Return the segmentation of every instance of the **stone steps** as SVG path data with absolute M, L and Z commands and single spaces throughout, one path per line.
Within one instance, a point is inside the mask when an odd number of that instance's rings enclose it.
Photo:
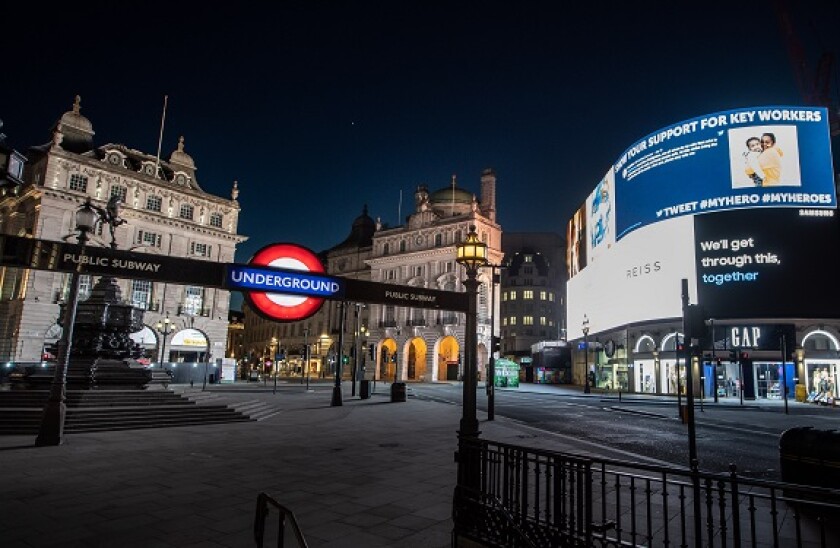
M 266 410 L 259 406 L 244 405 L 245 413 L 222 403 L 199 403 L 184 396 L 166 390 L 142 391 L 67 391 L 66 433 L 198 425 L 253 421 L 258 419 L 250 415 L 265 416 Z M 0 391 L 0 435 L 37 434 L 48 395 L 48 391 Z

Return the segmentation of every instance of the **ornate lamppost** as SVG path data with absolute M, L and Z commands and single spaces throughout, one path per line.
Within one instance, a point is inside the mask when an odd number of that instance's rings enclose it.
M 457 245 L 457 262 L 465 268 L 467 278 L 463 281 L 468 297 L 468 309 L 466 313 L 462 415 L 459 426 L 458 483 L 459 492 L 465 488 L 470 491 L 478 488 L 479 480 L 479 454 L 476 448 L 467 446 L 468 441 L 477 439 L 479 434 L 476 405 L 477 369 L 477 307 L 478 283 L 477 276 L 479 269 L 487 264 L 487 245 L 479 240 L 475 226 L 471 225 L 465 240 Z
M 165 318 L 161 321 L 159 319 L 154 329 L 162 336 L 161 353 L 159 362 L 160 364 L 161 370 L 165 370 L 164 365 L 167 356 L 166 353 L 166 345 L 167 337 L 175 331 L 175 327 L 169 318 L 168 313 L 166 313 Z
M 344 334 L 346 313 L 347 303 L 341 300 L 338 305 L 340 310 L 339 321 L 338 354 L 335 363 L 335 378 L 331 402 L 331 406 L 343 406 L 341 382 L 342 366 L 344 347 Z
M 309 390 L 309 373 L 310 353 L 310 349 L 308 341 L 308 338 L 310 330 L 309 325 L 304 326 L 304 369 L 303 374 L 305 377 L 306 387 L 307 393 Z
M 588 344 L 589 322 L 587 315 L 584 315 L 582 326 L 582 331 L 584 335 L 585 366 L 584 368 L 585 372 L 585 376 L 584 393 L 591 393 L 589 369 L 588 360 Z
M 50 395 L 44 413 L 36 441 L 36 446 L 60 445 L 63 440 L 63 435 L 66 413 L 66 395 L 67 373 L 70 358 L 73 333 L 79 295 L 81 259 L 75 271 L 71 273 L 68 301 L 65 311 L 62 334 L 59 344 L 61 354 L 56 366 L 50 390 Z M 76 229 L 78 233 L 77 240 L 80 247 L 79 253 L 82 257 L 88 238 L 88 233 L 93 230 L 100 217 L 88 198 L 85 203 L 76 213 Z
M 271 340 L 270 351 L 270 355 L 272 359 L 273 387 L 273 394 L 276 394 L 277 383 L 278 367 L 278 359 L 277 347 L 278 341 L 276 337 L 272 337 Z

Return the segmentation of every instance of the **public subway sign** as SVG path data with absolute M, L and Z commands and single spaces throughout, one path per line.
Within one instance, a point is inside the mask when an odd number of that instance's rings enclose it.
M 268 245 L 257 252 L 248 264 L 231 264 L 90 246 L 82 247 L 76 244 L 0 234 L 0 266 L 107 276 L 130 279 L 138 279 L 241 291 L 256 311 L 269 319 L 281 321 L 301 320 L 317 312 L 324 300 L 342 300 L 398 306 L 468 312 L 469 297 L 466 293 L 428 288 L 397 285 L 327 275 L 319 258 L 311 251 L 295 244 L 281 243 Z
M 82 247 L 72 243 L 4 235 L 0 239 L 0 265 L 5 266 L 64 272 L 76 272 L 83 275 L 101 275 L 122 278 L 189 284 L 207 287 L 221 287 L 224 272 L 222 264 L 168 256 L 91 246 Z

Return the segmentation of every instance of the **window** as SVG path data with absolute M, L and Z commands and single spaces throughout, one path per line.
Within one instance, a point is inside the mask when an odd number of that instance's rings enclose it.
M 553 292 L 549 292 L 549 301 L 552 302 L 554 301 L 554 294 Z
M 75 173 L 70 176 L 69 189 L 74 191 L 85 192 L 87 191 L 87 186 L 88 180 L 87 176 L 82 175 L 78 173 Z
M 147 246 L 160 248 L 161 246 L 162 236 L 157 233 L 147 231 L 139 230 L 137 233 L 136 244 L 142 244 Z
M 395 280 L 396 278 L 396 270 L 389 270 L 387 274 L 387 279 L 390 280 Z
M 545 316 L 541 316 L 540 319 L 540 325 L 542 326 L 546 326 L 547 324 L 547 320 Z
M 442 246 L 443 239 L 442 238 L 442 234 L 436 234 L 434 238 L 434 244 L 437 248 L 438 247 Z
M 182 204 L 180 207 L 179 216 L 180 218 L 190 220 L 194 219 L 194 206 L 187 204 Z
M 533 316 L 524 316 L 523 319 L 523 325 L 532 325 L 534 324 L 534 320 Z
M 523 290 L 523 299 L 530 300 L 534 299 L 534 292 L 531 290 Z
M 388 255 L 390 251 L 390 248 L 389 243 L 384 243 L 383 246 L 383 255 Z
M 457 230 L 455 233 L 454 240 L 454 242 L 459 243 L 462 241 L 462 234 L 461 230 Z
M 78 298 L 80 301 L 88 298 L 90 295 L 93 283 L 92 282 L 92 276 L 88 275 L 83 275 L 79 277 L 79 287 Z M 69 285 L 70 277 L 68 274 L 68 297 L 69 295 Z
M 200 315 L 202 311 L 204 292 L 204 288 L 199 286 L 186 286 L 184 296 L 184 300 L 182 309 L 182 313 L 189 315 Z
M 547 292 L 545 291 L 541 291 L 540 294 L 540 300 L 546 300 L 547 296 Z
M 452 272 L 453 270 L 453 263 L 451 262 L 447 262 L 446 265 L 446 272 Z
M 423 274 L 423 267 L 421 266 L 416 266 L 414 275 L 417 276 L 422 276 Z
M 222 214 L 218 213 L 211 213 L 209 220 L 209 224 L 213 227 L 220 228 L 223 226 L 223 218 Z
M 507 326 L 508 324 L 508 319 L 507 317 L 503 317 L 502 320 L 502 324 L 503 326 Z
M 211 246 L 205 243 L 193 242 L 190 245 L 190 254 L 203 257 L 210 257 Z
M 399 249 L 400 253 L 404 253 L 406 250 L 406 241 L 404 240 L 400 240 L 399 245 Z
M 134 279 L 131 283 L 130 303 L 134 306 L 139 307 L 147 310 L 151 301 L 151 293 L 152 285 L 150 281 L 146 280 L 138 280 Z
M 533 284 L 533 279 L 531 279 L 527 278 L 523 280 L 523 285 L 527 286 L 531 286 L 535 284 Z
M 513 326 L 517 325 L 517 319 L 515 316 L 511 316 L 509 319 L 509 325 Z
M 508 299 L 508 293 L 509 292 L 505 291 L 503 292 L 502 293 L 502 301 L 507 301 Z
M 127 203 L 127 188 L 123 186 L 116 185 L 111 187 L 110 193 L 110 197 L 117 196 L 123 204 Z
M 510 293 L 510 299 L 511 301 L 516 300 L 517 296 L 517 294 L 516 290 L 511 290 Z
M 525 267 L 523 267 L 523 274 L 533 274 L 533 267 L 529 266 Z
M 148 196 L 146 203 L 146 209 L 152 211 L 160 212 L 162 207 L 162 198 L 159 196 Z
M 533 261 L 533 256 L 531 255 L 525 255 L 524 258 L 524 262 L 527 263 L 532 263 Z

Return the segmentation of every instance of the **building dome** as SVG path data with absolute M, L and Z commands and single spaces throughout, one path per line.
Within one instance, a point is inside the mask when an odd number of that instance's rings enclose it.
M 170 164 L 173 164 L 187 168 L 194 171 L 195 169 L 195 165 L 194 161 L 190 155 L 184 152 L 184 137 L 181 135 L 176 151 L 173 151 L 170 157 Z
M 356 218 L 353 222 L 350 235 L 342 242 L 333 248 L 334 250 L 344 248 L 351 248 L 368 247 L 372 245 L 372 239 L 376 229 L 376 223 L 368 214 L 367 204 L 365 205 L 362 214 Z
M 93 134 L 92 123 L 84 116 L 80 114 L 80 96 L 77 95 L 72 109 L 63 114 L 59 122 L 62 126 Z
M 72 110 L 65 112 L 58 121 L 53 129 L 53 133 L 60 133 L 60 143 L 62 148 L 74 152 L 81 153 L 89 151 L 93 148 L 93 137 L 94 133 L 91 122 L 87 118 L 80 114 L 80 96 L 76 95 Z
M 453 203 L 458 204 L 471 204 L 473 200 L 473 194 L 466 190 L 457 186 L 455 174 L 453 175 L 450 185 L 434 192 L 429 195 L 429 202 L 433 205 L 448 205 Z

